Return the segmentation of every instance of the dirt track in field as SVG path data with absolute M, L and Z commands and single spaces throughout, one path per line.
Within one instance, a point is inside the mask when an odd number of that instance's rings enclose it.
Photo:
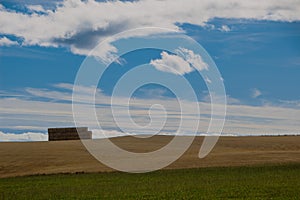
M 269 164 L 300 163 L 300 136 L 278 136 L 276 137 L 271 136 L 267 137 L 221 137 L 213 150 L 208 156 L 203 159 L 198 158 L 199 149 L 202 143 L 203 137 L 197 137 L 186 153 L 174 163 L 165 168 L 167 169 L 226 166 L 262 165 Z M 104 172 L 113 170 L 102 164 L 89 154 L 80 141 L 51 141 L 53 142 L 0 143 L 0 177 L 6 177 L 39 174 L 66 173 L 87 172 Z M 139 139 L 130 137 L 116 138 L 111 140 L 122 148 L 135 152 L 148 152 L 159 149 L 172 140 L 172 136 L 156 136 L 149 139 Z

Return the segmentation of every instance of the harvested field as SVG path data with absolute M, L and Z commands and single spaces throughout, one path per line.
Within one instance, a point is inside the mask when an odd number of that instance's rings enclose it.
M 198 154 L 203 138 L 204 137 L 197 137 L 188 151 L 179 159 L 174 163 L 167 167 L 168 169 L 212 167 L 233 166 L 267 165 L 276 164 L 300 163 L 300 136 L 252 137 L 221 137 L 217 144 L 211 153 L 203 159 L 198 159 Z M 9 142 L 5 143 L 0 143 L 0 177 L 7 177 L 40 174 L 67 173 L 86 172 L 104 172 L 113 170 L 100 163 L 89 154 L 80 141 L 53 141 L 49 142 L 35 142 L 13 143 Z M 127 137 L 113 138 L 112 141 L 125 149 L 135 152 L 145 152 L 152 151 L 161 147 L 168 143 L 173 138 L 169 136 L 156 136 L 149 139 L 142 139 Z

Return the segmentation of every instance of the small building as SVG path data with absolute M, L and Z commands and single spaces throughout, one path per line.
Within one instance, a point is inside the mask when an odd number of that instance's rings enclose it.
M 69 127 L 65 128 L 48 128 L 48 140 L 50 141 L 69 140 L 73 140 L 88 139 L 92 139 L 92 132 L 87 129 L 89 128 L 85 127 Z

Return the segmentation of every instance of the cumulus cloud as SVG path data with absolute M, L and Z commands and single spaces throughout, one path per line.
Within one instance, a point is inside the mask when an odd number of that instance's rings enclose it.
M 103 1 L 99 2 L 94 0 L 83 1 L 79 0 L 66 0 L 58 4 L 54 9 L 47 10 L 37 4 L 27 7 L 38 12 L 24 13 L 7 9 L 3 6 L 0 6 L 0 34 L 13 35 L 23 39 L 22 45 L 33 45 L 57 47 L 61 46 L 69 48 L 73 53 L 87 55 L 92 48 L 106 37 L 130 29 L 142 27 L 161 27 L 181 31 L 180 24 L 187 23 L 201 26 L 205 26 L 207 21 L 214 18 L 235 18 L 265 20 L 284 21 L 293 21 L 300 20 L 300 5 L 298 1 L 292 0 L 267 0 L 262 2 L 231 0 L 218 1 L 202 0 L 204 1 L 192 0 L 185 1 L 179 0 L 163 0 L 117 1 Z M 107 50 L 99 53 L 105 60 L 107 56 L 112 56 L 116 50 L 112 45 L 107 45 Z M 229 28 L 223 25 L 222 30 L 226 31 Z M 145 36 L 154 32 L 145 32 Z
M 18 42 L 14 41 L 11 40 L 6 37 L 2 37 L 1 39 L 0 37 L 0 46 L 9 46 L 18 45 Z
M 184 59 L 176 55 L 171 55 L 164 51 L 161 54 L 161 59 L 151 60 L 150 64 L 156 68 L 158 70 L 162 71 L 176 74 L 181 75 L 188 73 L 189 73 L 194 70 L 193 69 L 188 62 L 184 60 Z
M 161 59 L 159 59 L 151 60 L 150 64 L 156 68 L 158 70 L 166 72 L 173 73 L 178 75 L 182 75 L 187 74 L 197 69 L 201 71 L 205 69 L 206 70 L 208 70 L 208 66 L 202 59 L 200 55 L 196 54 L 191 50 L 189 50 L 184 48 L 180 48 L 174 51 L 179 55 L 171 55 L 164 51 L 161 54 Z

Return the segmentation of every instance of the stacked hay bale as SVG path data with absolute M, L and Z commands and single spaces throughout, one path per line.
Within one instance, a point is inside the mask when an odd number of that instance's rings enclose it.
M 48 131 L 48 139 L 49 141 L 68 140 L 73 140 L 88 139 L 92 139 L 92 132 L 87 129 L 89 128 L 85 127 L 69 127 L 67 128 L 49 128 Z

